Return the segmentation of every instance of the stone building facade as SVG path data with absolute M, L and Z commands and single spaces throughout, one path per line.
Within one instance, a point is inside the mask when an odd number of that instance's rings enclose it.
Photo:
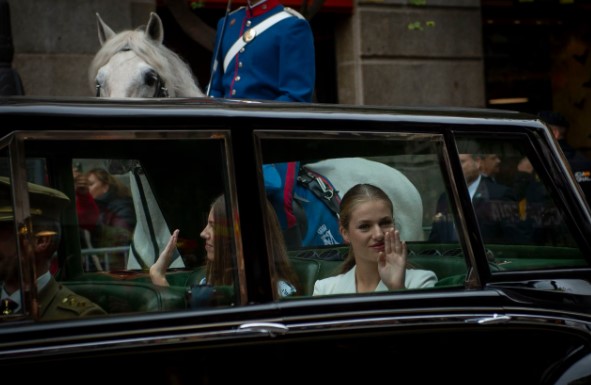
M 485 106 L 481 22 L 479 0 L 428 0 L 424 5 L 414 6 L 407 0 L 388 0 L 382 1 L 354 0 L 351 17 L 341 18 L 335 30 L 337 84 L 338 102 L 344 104 L 405 105 L 445 105 L 481 107 Z M 157 9 L 155 0 L 7 0 L 10 6 L 15 53 L 12 65 L 21 75 L 26 94 L 36 96 L 91 96 L 87 78 L 87 68 L 99 46 L 97 34 L 95 13 L 99 12 L 115 31 L 131 28 L 145 23 L 149 12 Z

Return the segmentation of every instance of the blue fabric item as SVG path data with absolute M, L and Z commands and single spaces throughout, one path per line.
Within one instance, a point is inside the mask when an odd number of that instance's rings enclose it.
M 339 231 L 338 218 L 327 206 L 323 201 L 319 198 L 309 189 L 299 184 L 295 186 L 294 194 L 296 199 L 302 206 L 306 214 L 307 222 L 307 230 L 303 236 L 303 246 L 312 246 L 335 245 L 344 242 Z
M 332 245 L 342 243 L 342 237 L 339 232 L 337 216 L 311 190 L 296 182 L 300 166 L 300 162 L 286 162 L 263 166 L 263 173 L 267 197 L 275 209 L 283 231 L 290 229 L 295 226 L 300 226 L 302 218 L 298 218 L 294 209 L 294 205 L 301 207 L 299 211 L 305 214 L 306 229 L 302 229 L 302 247 L 313 246 Z M 280 188 L 277 188 L 277 177 L 281 180 Z
M 216 67 L 212 58 L 212 77 L 209 95 L 215 97 L 273 100 L 289 102 L 312 102 L 315 83 L 315 58 L 313 33 L 307 20 L 294 16 L 280 21 L 256 37 L 244 47 L 244 51 L 237 54 L 230 63 L 225 74 L 223 70 L 224 57 L 236 40 L 250 27 L 254 27 L 270 16 L 284 10 L 284 6 L 268 0 L 264 11 L 250 11 L 244 6 L 228 14 Z M 224 19 L 218 21 L 216 41 L 214 47 L 218 47 Z M 251 22 L 250 26 L 246 26 L 247 21 Z
M 270 164 L 268 165 L 263 165 L 264 185 L 266 191 L 276 193 L 282 189 L 283 184 L 280 176 L 274 164 Z
M 297 182 L 297 174 L 300 164 L 299 162 L 285 162 L 276 164 L 264 165 L 263 169 L 264 184 L 268 198 L 275 210 L 281 226 L 284 231 L 296 225 L 296 220 L 292 205 L 289 201 L 286 206 L 285 197 L 285 193 L 286 185 L 291 187 L 287 187 L 289 200 L 293 199 L 293 187 Z

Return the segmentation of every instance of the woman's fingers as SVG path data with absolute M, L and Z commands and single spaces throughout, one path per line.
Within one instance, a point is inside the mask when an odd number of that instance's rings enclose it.
M 389 231 L 385 233 L 385 251 L 387 255 L 392 252 L 396 253 L 400 253 L 402 250 L 403 243 L 400 238 L 399 230 L 392 230 L 394 231 Z
M 406 243 L 401 240 L 400 233 L 397 229 L 386 233 L 384 241 L 385 245 L 384 250 L 384 257 L 389 260 L 393 262 L 398 259 L 406 257 Z
M 159 257 L 154 264 L 150 267 L 149 271 L 152 282 L 157 285 L 164 286 L 170 286 L 166 278 L 166 272 L 168 268 L 172 261 L 173 252 L 177 242 L 179 231 L 177 228 L 172 234 L 165 248 L 162 252 Z
M 175 230 L 171 236 L 167 245 L 167 249 L 171 249 L 175 247 L 176 247 L 177 239 L 178 239 L 179 229 Z

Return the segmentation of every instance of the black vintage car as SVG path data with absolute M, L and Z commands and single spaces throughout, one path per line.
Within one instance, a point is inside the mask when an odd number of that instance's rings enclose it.
M 49 321 L 42 318 L 31 254 L 19 247 L 22 293 L 20 310 L 2 315 L 0 330 L 0 371 L 29 381 L 174 384 L 390 382 L 394 383 L 591 384 L 591 214 L 581 190 L 547 126 L 533 116 L 507 111 L 443 108 L 395 108 L 308 104 L 283 104 L 207 99 L 114 100 L 86 99 L 52 99 L 15 97 L 0 100 L 0 176 L 11 180 L 11 204 L 19 239 L 33 232 L 27 182 L 59 189 L 71 199 L 61 216 L 62 238 L 50 273 L 62 285 L 104 308 L 106 315 Z M 334 200 L 356 183 L 378 184 L 393 197 L 396 224 L 408 246 L 408 263 L 414 268 L 432 270 L 438 281 L 429 288 L 314 296 L 315 281 L 337 274 L 348 248 L 334 227 Z M 104 169 L 129 190 L 137 223 L 127 237 L 115 236 L 113 242 L 97 241 L 78 213 L 74 175 L 98 168 Z M 212 286 L 203 283 L 206 245 L 202 237 L 212 199 L 224 195 L 227 232 L 232 248 L 231 285 Z M 463 155 L 496 154 L 502 161 L 498 175 L 482 177 L 509 188 L 513 197 L 482 212 L 463 176 Z M 280 196 L 292 201 L 274 201 L 290 261 L 300 283 L 297 292 L 283 297 L 273 281 L 275 247 L 264 203 Z M 180 229 L 174 259 L 167 273 L 168 287 L 152 284 L 148 272 L 176 229 Z M 279 179 L 272 179 L 268 171 L 278 170 Z

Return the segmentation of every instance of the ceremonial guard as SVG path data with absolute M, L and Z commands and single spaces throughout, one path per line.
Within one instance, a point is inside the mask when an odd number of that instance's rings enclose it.
M 315 58 L 313 34 L 308 21 L 296 11 L 284 6 L 277 0 L 248 0 L 248 5 L 240 8 L 228 14 L 218 22 L 216 40 L 213 59 L 211 80 L 207 92 L 208 96 L 217 97 L 303 102 L 312 102 L 315 82 Z
M 6 316 L 23 311 L 19 272 L 19 255 L 17 251 L 17 241 L 23 253 L 31 252 L 30 258 L 35 264 L 36 280 L 38 295 L 31 312 L 40 320 L 59 320 L 86 316 L 107 314 L 102 308 L 88 299 L 77 294 L 60 283 L 52 276 L 49 270 L 51 259 L 58 247 L 60 241 L 61 227 L 59 218 L 62 209 L 70 203 L 70 199 L 60 191 L 40 185 L 28 183 L 32 229 L 25 225 L 20 226 L 18 236 L 15 229 L 14 216 L 11 202 L 10 179 L 0 176 L 0 316 Z

